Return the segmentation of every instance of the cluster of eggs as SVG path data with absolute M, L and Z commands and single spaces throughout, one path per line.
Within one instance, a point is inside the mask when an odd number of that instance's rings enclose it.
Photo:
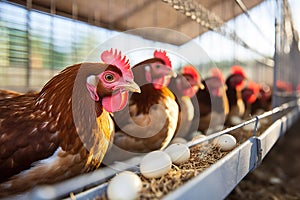
M 158 178 L 166 174 L 170 171 L 172 164 L 173 163 L 178 165 L 185 162 L 189 160 L 190 156 L 190 150 L 186 143 L 183 139 L 178 139 L 174 138 L 179 141 L 174 142 L 163 151 L 159 150 L 150 152 L 143 157 L 140 164 L 140 171 L 143 176 L 147 178 Z M 107 195 L 110 200 L 118 199 L 121 200 L 136 199 L 138 196 L 142 188 L 142 182 L 139 176 L 133 172 L 127 171 L 123 171 L 112 178 L 108 185 L 107 191 Z M 224 134 L 214 140 L 214 143 L 219 146 L 222 151 L 228 151 L 232 149 L 236 146 L 236 141 L 234 137 L 228 134 Z M 197 135 L 197 138 L 207 137 L 201 134 L 201 137 Z
M 169 146 L 163 151 L 158 150 L 150 152 L 143 157 L 140 164 L 140 171 L 143 176 L 147 178 L 158 178 L 168 173 L 171 168 L 172 163 L 179 164 L 187 161 L 190 157 L 190 150 L 186 144 L 180 143 L 174 143 Z M 123 171 L 115 176 L 109 183 L 107 190 L 107 195 L 110 200 L 118 199 L 120 200 L 136 199 L 139 193 L 142 188 L 142 182 L 139 176 L 133 172 L 127 171 Z

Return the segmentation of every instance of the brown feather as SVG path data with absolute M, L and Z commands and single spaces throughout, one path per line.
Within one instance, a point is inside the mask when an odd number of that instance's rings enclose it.
M 16 97 L 22 94 L 23 93 L 19 93 L 15 91 L 7 90 L 1 90 L 0 88 L 0 100 L 3 99 L 9 98 Z

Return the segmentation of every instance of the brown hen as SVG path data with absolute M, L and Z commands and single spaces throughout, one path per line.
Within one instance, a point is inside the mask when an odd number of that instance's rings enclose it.
M 128 107 L 121 111 L 114 113 L 114 120 L 117 127 L 114 139 L 114 144 L 107 155 L 106 155 L 103 163 L 109 164 L 115 161 L 124 160 L 137 155 L 159 149 L 164 149 L 170 142 L 174 135 L 177 124 L 178 116 L 178 106 L 175 100 L 175 96 L 167 87 L 170 81 L 170 78 L 175 74 L 172 70 L 171 62 L 165 52 L 155 51 L 154 54 L 154 58 L 149 59 L 135 65 L 132 69 L 135 79 L 135 80 L 142 90 L 140 94 L 135 93 L 131 95 Z
M 236 125 L 236 120 L 232 120 L 234 119 L 243 117 L 243 116 L 245 112 L 245 105 L 243 101 L 241 92 L 242 90 L 245 86 L 246 80 L 246 74 L 243 68 L 240 66 L 234 65 L 236 66 L 232 66 L 231 70 L 231 74 L 228 76 L 226 80 L 227 90 L 226 94 L 227 94 L 229 105 L 229 113 L 226 122 L 227 125 Z
M 228 101 L 226 93 L 226 87 L 224 77 L 220 69 L 216 68 L 212 68 L 210 71 L 211 75 L 203 80 L 203 84 L 206 88 L 203 90 L 199 90 L 196 94 L 199 106 L 200 114 L 200 118 L 199 123 L 198 130 L 206 134 L 209 134 L 215 131 L 219 131 L 223 128 L 229 109 Z
M 26 94 L 11 98 L 0 100 L 0 182 L 0 197 L 24 191 L 38 184 L 50 184 L 95 169 L 99 166 L 108 147 L 114 128 L 109 112 L 120 110 L 126 105 L 128 90 L 134 92 L 139 91 L 139 87 L 133 82 L 133 76 L 126 58 L 122 59 L 121 54 L 111 50 L 102 52 L 101 58 L 106 63 L 82 63 L 68 67 L 54 77 L 36 94 Z
M 171 81 L 168 87 L 174 94 L 176 98 L 176 101 L 179 107 L 179 113 L 177 126 L 175 134 L 175 137 L 181 137 L 189 140 L 191 136 L 197 130 L 198 122 L 196 126 L 193 126 L 193 121 L 199 121 L 199 107 L 197 103 L 193 105 L 193 102 L 197 102 L 195 95 L 199 89 L 203 90 L 204 86 L 201 82 L 201 78 L 199 73 L 193 66 L 187 65 L 182 68 L 181 73 L 177 75 L 177 77 L 171 79 Z

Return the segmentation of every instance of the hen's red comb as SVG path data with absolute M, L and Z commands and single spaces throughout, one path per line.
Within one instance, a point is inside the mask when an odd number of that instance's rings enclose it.
M 246 84 L 248 84 L 247 87 L 248 88 L 252 90 L 254 94 L 258 95 L 257 94 L 259 93 L 260 87 L 257 83 L 250 81 Z
M 190 65 L 187 65 L 182 68 L 182 72 L 183 76 L 185 74 L 191 75 L 193 78 L 194 79 L 199 83 L 200 83 L 200 76 L 198 72 L 194 67 Z
M 276 86 L 278 89 L 290 92 L 294 89 L 293 88 L 291 84 L 291 83 L 280 80 L 277 80 L 276 82 Z
M 300 84 L 298 84 L 296 88 L 296 89 L 299 93 L 300 89 Z
M 125 58 L 127 57 L 125 55 L 122 59 L 121 50 L 119 53 L 116 48 L 115 50 L 112 49 L 108 50 L 110 51 L 107 50 L 101 53 L 101 59 L 104 63 L 114 65 L 121 69 L 122 71 L 125 70 L 129 70 L 130 68 L 129 60 Z
M 122 71 L 123 75 L 124 76 L 128 77 L 130 79 L 134 78 L 133 77 L 132 71 L 130 70 L 130 66 L 129 61 L 125 55 L 122 59 L 121 50 L 119 53 L 117 49 L 114 50 L 112 49 L 109 50 L 105 50 L 107 51 L 102 52 L 101 56 L 101 60 L 105 63 L 107 64 L 114 65 L 120 69 Z
M 169 58 L 166 54 L 166 51 L 161 51 L 155 50 L 154 53 L 154 57 L 157 58 L 161 59 L 164 63 L 165 65 L 170 67 L 171 69 L 172 67 L 172 66 L 171 62 Z
M 223 84 L 225 81 L 224 77 L 220 69 L 216 67 L 213 68 L 212 69 L 211 67 L 210 72 L 213 77 L 215 77 L 219 78 L 219 79 Z
M 246 77 L 246 75 L 244 70 L 241 66 L 235 65 L 231 67 L 231 73 L 233 74 L 237 74 L 242 75 L 245 79 Z

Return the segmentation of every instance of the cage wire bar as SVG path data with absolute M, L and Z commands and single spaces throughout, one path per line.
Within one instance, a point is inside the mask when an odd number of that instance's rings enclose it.
M 76 1 L 71 2 L 75 5 L 72 8 L 73 17 L 69 19 L 57 15 L 56 6 L 56 0 L 51 0 L 49 7 L 49 14 L 39 10 L 33 9 L 33 0 L 27 0 L 24 6 L 5 0 L 1 0 L 0 25 L 1 28 L 0 55 L 1 60 L 0 65 L 0 87 L 3 89 L 15 90 L 20 92 L 35 91 L 41 88 L 45 83 L 62 69 L 67 66 L 84 60 L 90 49 L 92 49 L 100 42 L 94 43 L 99 40 L 96 36 L 100 28 L 95 28 L 90 24 L 77 21 L 77 12 Z M 72 31 L 72 37 L 67 38 L 66 36 L 61 37 L 61 33 L 65 31 L 68 35 Z M 68 25 L 72 30 L 67 28 L 61 29 L 63 23 Z M 91 29 L 87 31 L 81 27 Z M 90 23 L 96 23 L 94 20 Z M 87 34 L 93 37 L 87 37 Z
M 243 12 L 247 17 L 253 25 L 255 28 L 256 29 L 257 29 L 263 38 L 270 44 L 272 44 L 272 41 L 271 43 L 270 38 L 265 35 L 265 34 L 260 28 L 257 24 L 252 18 L 250 15 L 248 10 L 246 6 L 243 2 L 242 0 L 235 0 L 235 1 L 239 6 L 242 10 Z
M 235 33 L 237 32 L 226 25 L 226 24 L 219 16 L 203 7 L 202 5 L 194 0 L 161 0 L 168 4 L 180 13 L 182 13 L 202 26 L 223 36 L 233 41 L 239 45 L 245 48 L 250 50 L 258 55 L 259 55 L 266 59 L 259 61 L 267 66 L 273 67 L 273 59 L 253 47 L 246 42 Z M 242 11 L 247 11 L 246 9 Z
M 273 55 L 266 55 L 265 53 L 261 53 L 256 47 L 255 43 L 249 43 L 248 45 L 249 40 L 244 40 L 248 38 L 240 37 L 235 29 L 236 27 L 236 20 L 230 20 L 234 22 L 233 27 L 228 26 L 221 18 L 225 16 L 219 16 L 211 11 L 210 11 L 205 8 L 198 2 L 193 0 L 184 1 L 178 0 L 161 0 L 173 8 L 178 11 L 178 15 L 185 15 L 192 20 L 196 21 L 202 29 L 208 29 L 208 32 L 214 32 L 218 34 L 223 37 L 223 40 L 227 39 L 232 41 L 234 44 L 232 48 L 233 50 L 233 58 L 230 58 L 231 65 L 239 65 L 243 66 L 253 81 L 261 83 L 265 83 L 272 86 L 274 76 L 272 76 L 274 69 L 274 62 Z M 262 37 L 273 50 L 274 46 L 271 41 L 270 38 L 266 39 L 266 36 L 263 31 L 252 18 L 252 17 L 244 3 L 240 0 L 232 1 L 233 6 L 238 5 L 239 6 L 250 23 L 249 25 L 259 33 L 259 37 Z M 242 59 L 238 58 L 237 54 L 241 48 L 249 54 L 254 54 L 258 56 L 253 57 L 251 62 L 246 62 Z M 222 70 L 226 73 L 228 69 L 227 65 L 220 62 L 220 66 Z M 275 3 L 272 1 L 264 1 L 264 4 L 268 3 L 273 4 Z M 216 60 L 218 59 L 218 55 L 216 55 Z M 234 10 L 230 10 L 230 12 L 234 12 Z M 225 9 L 222 13 L 226 12 Z M 211 42 L 214 42 L 213 38 Z
M 275 107 L 291 100 L 296 99 L 300 90 L 299 73 L 300 75 L 300 63 L 299 40 L 299 36 L 294 24 L 288 0 L 277 0 L 277 4 L 279 9 L 278 15 L 276 19 L 276 42 L 274 58 L 275 62 L 274 78 L 273 87 L 273 107 Z

